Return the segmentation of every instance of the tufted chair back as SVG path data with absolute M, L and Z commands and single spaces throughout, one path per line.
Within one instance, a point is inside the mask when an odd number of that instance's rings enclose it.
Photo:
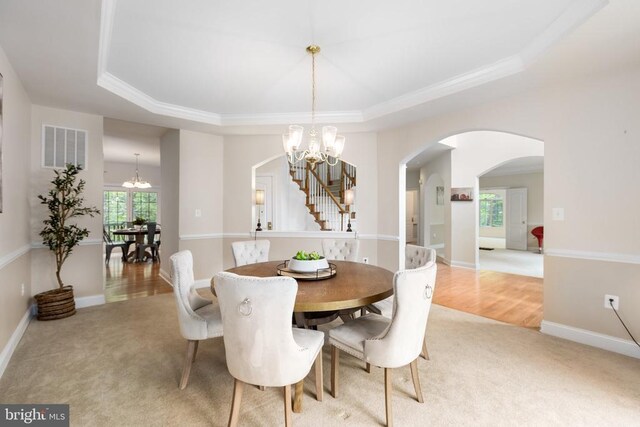
M 434 249 L 408 244 L 407 243 L 405 250 L 405 269 L 414 269 L 423 266 L 432 261 L 436 261 L 436 252 Z
M 214 284 L 221 311 L 224 332 L 224 344 L 228 369 L 233 377 L 243 382 L 251 384 L 276 387 L 296 383 L 306 375 L 318 351 L 311 353 L 309 348 L 299 346 L 294 339 L 291 322 L 298 285 L 294 278 L 286 277 L 272 277 L 262 278 L 238 275 L 227 272 L 222 272 L 215 275 Z
M 236 265 L 236 267 L 254 263 L 265 262 L 269 260 L 270 240 L 256 240 L 254 241 L 241 241 L 232 243 L 232 248 Z
M 394 275 L 394 298 L 391 322 L 386 330 L 376 338 L 366 340 L 364 344 L 364 353 L 365 361 L 374 365 L 389 368 L 394 368 L 404 366 L 415 360 L 420 354 L 422 347 L 429 313 L 435 286 L 437 264 L 433 261 L 424 266 L 414 269 L 399 271 Z
M 172 269 L 172 284 L 177 307 L 180 330 L 183 337 L 189 340 L 202 340 L 208 338 L 207 321 L 195 311 L 211 303 L 211 301 L 200 297 L 195 290 L 194 284 L 193 263 L 193 258 L 190 251 L 186 250 L 173 254 L 170 258 Z
M 322 241 L 323 255 L 329 260 L 341 260 L 358 262 L 359 240 L 355 239 L 323 239 Z

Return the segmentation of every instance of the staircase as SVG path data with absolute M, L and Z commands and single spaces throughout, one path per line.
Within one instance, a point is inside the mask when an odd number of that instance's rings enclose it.
M 344 204 L 344 194 L 346 190 L 354 188 L 356 183 L 356 167 L 345 162 L 339 161 L 335 166 L 331 166 L 326 163 L 317 164 L 313 169 L 309 168 L 307 163 L 303 162 L 298 165 L 290 165 L 290 172 L 293 182 L 297 184 L 301 191 L 305 193 L 306 199 L 305 205 L 322 231 L 344 231 L 347 227 L 348 218 L 351 214 L 350 207 Z

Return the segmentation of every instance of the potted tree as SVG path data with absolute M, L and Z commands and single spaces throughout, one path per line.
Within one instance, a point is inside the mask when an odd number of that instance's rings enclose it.
M 61 277 L 61 270 L 63 265 L 76 245 L 90 234 L 88 229 L 77 226 L 72 220 L 86 215 L 93 216 L 101 213 L 96 207 L 83 207 L 84 199 L 81 195 L 85 185 L 85 181 L 81 179 L 76 185 L 76 177 L 83 168 L 68 163 L 65 168 L 60 170 L 55 170 L 55 178 L 51 181 L 52 187 L 46 195 L 38 195 L 41 204 L 47 205 L 49 217 L 43 221 L 45 226 L 40 233 L 44 244 L 54 253 L 56 262 L 56 277 L 58 284 L 58 288 L 35 295 L 38 308 L 38 320 L 50 320 L 68 317 L 75 314 L 75 304 L 72 286 L 65 286 Z

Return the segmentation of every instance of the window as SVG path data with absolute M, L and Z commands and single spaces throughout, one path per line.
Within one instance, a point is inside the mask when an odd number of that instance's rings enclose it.
M 141 217 L 145 219 L 146 221 L 157 222 L 157 208 L 158 210 L 157 196 L 157 192 L 133 192 L 132 202 L 133 211 L 132 218 Z
M 108 233 L 116 229 L 121 228 L 134 220 L 137 215 L 143 218 L 147 221 L 159 222 L 159 196 L 157 192 L 135 191 L 115 187 L 105 189 L 103 193 L 103 226 Z M 113 240 L 119 240 L 113 236 Z
M 504 201 L 501 195 L 493 193 L 480 193 L 480 200 L 479 208 L 480 214 L 480 227 L 503 227 L 504 223 Z

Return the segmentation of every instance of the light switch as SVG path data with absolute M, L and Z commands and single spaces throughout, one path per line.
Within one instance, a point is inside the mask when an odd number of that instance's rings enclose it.
M 564 208 L 552 208 L 552 219 L 556 221 L 564 221 Z
M 196 209 L 195 212 L 195 217 L 201 217 L 202 213 L 201 214 L 201 209 Z

